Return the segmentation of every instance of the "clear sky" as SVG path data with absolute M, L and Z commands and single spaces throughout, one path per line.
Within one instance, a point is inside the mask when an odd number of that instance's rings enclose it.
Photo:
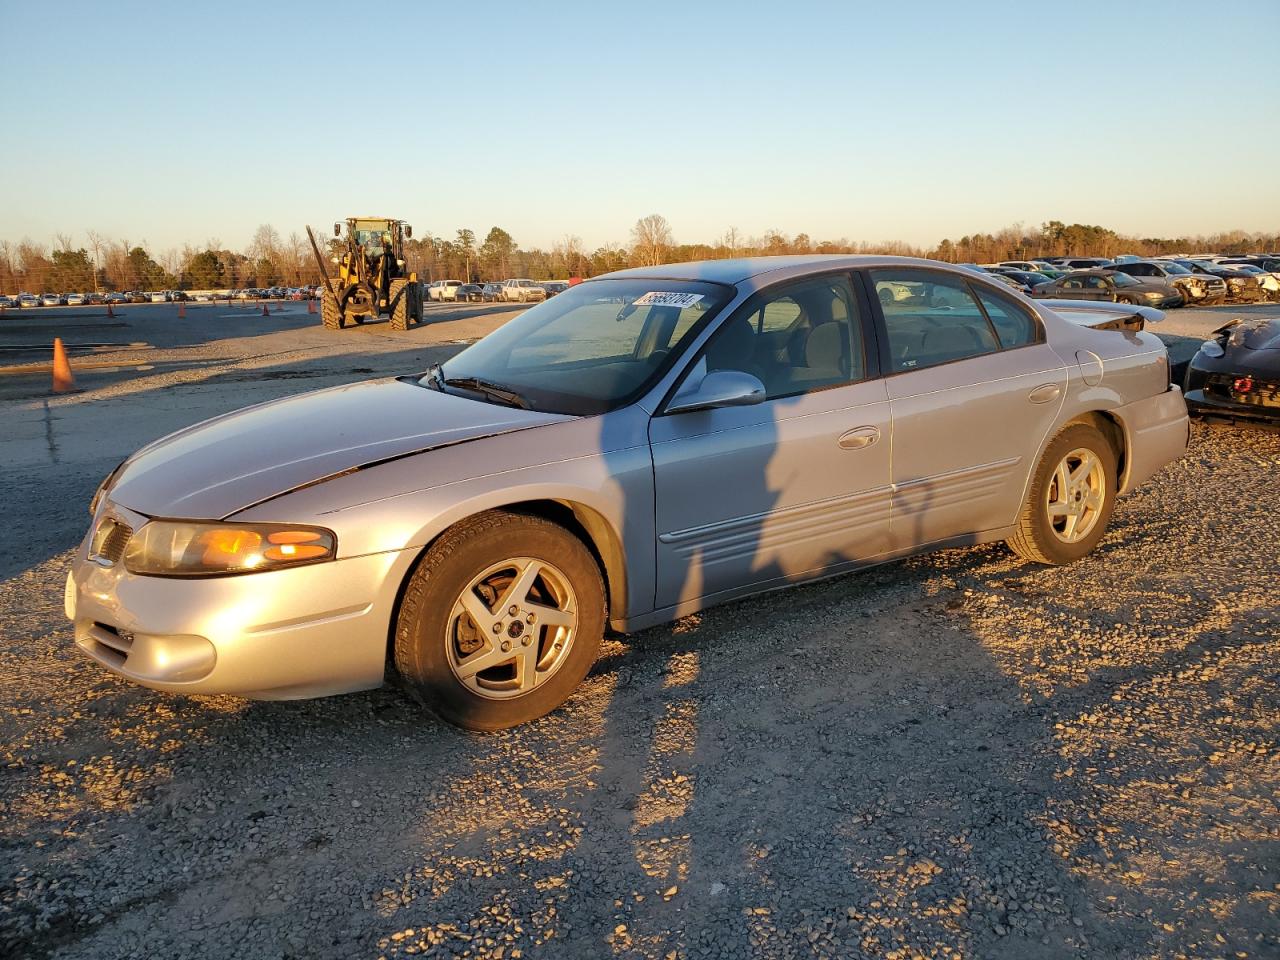
M 398 3 L 387 0 L 187 3 L 0 0 L 0 239 L 50 242 L 59 231 L 84 245 L 86 230 L 148 243 L 153 251 L 211 240 L 242 249 L 262 222 L 288 233 L 357 214 L 399 217 L 438 236 L 502 225 L 526 248 L 578 234 L 589 249 L 608 241 L 626 242 L 635 219 L 655 211 L 669 219 L 678 242 L 712 241 L 727 229 L 918 243 L 1051 219 L 1101 224 L 1129 234 L 1158 235 L 1280 229 L 1280 0 L 1169 2 L 710 2 Z

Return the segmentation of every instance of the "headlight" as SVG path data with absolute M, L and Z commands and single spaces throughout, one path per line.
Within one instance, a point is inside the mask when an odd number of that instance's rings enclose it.
M 125 569 L 134 574 L 173 577 L 191 577 L 241 574 L 332 560 L 336 554 L 336 537 L 331 531 L 321 528 L 276 524 L 229 524 L 156 520 L 146 523 L 131 539 L 124 555 Z

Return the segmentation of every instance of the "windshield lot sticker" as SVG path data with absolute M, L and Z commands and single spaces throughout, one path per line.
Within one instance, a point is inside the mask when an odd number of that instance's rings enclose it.
M 703 295 L 673 292 L 648 292 L 634 301 L 634 306 L 669 306 L 684 309 L 691 307 L 703 299 Z

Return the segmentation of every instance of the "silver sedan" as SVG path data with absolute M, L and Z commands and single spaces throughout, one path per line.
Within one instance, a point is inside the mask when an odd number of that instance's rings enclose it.
M 420 700 L 448 720 L 472 729 L 496 730 L 545 714 L 567 698 L 592 666 L 606 626 L 625 632 L 673 620 L 720 602 L 944 547 L 1002 540 L 1027 561 L 1060 565 L 1082 559 L 1103 537 L 1117 497 L 1184 453 L 1188 418 L 1160 341 L 1141 327 L 1159 313 L 1140 307 L 1031 302 L 991 278 L 936 262 L 880 257 L 783 257 L 684 264 L 619 272 L 571 287 L 426 374 L 369 381 L 274 401 L 194 426 L 142 448 L 102 482 L 65 591 L 78 645 L 107 669 L 157 690 L 280 699 L 333 694 L 379 686 L 390 668 Z

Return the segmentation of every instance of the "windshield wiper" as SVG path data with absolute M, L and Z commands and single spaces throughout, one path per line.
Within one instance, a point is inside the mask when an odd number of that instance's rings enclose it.
M 523 409 L 530 409 L 530 405 L 527 399 L 517 392 L 498 384 L 477 377 L 454 377 L 438 380 L 442 384 L 469 390 L 480 393 L 490 399 L 515 407 Z

